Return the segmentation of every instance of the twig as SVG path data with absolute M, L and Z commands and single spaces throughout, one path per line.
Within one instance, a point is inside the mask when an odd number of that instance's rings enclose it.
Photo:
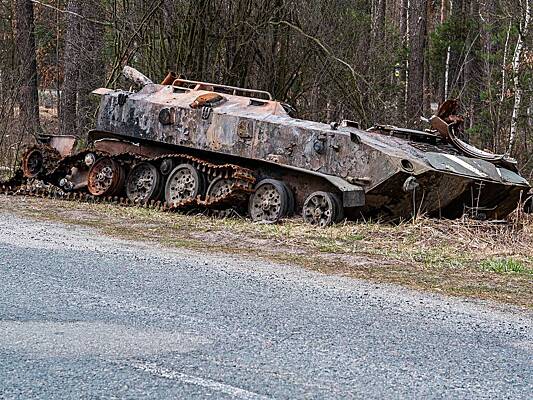
M 78 13 L 72 11 L 60 9 L 52 5 L 40 2 L 40 1 L 35 0 L 31 0 L 29 1 L 33 3 L 44 7 L 49 8 L 54 10 L 65 14 L 69 14 L 93 23 L 105 26 L 113 26 L 113 24 L 108 22 L 101 21 L 86 17 Z
M 107 87 L 118 78 L 113 79 L 113 78 L 124 59 L 128 60 L 128 52 L 135 38 L 140 32 L 143 28 L 145 24 L 149 22 L 156 11 L 158 11 L 162 4 L 163 4 L 164 0 L 159 0 L 155 6 L 156 0 L 150 12 L 144 16 L 140 24 L 133 34 L 124 48 L 124 50 L 120 56 L 116 61 L 114 66 L 106 83 L 105 87 Z
M 295 30 L 305 37 L 313 41 L 323 50 L 325 54 L 333 59 L 338 62 L 342 64 L 349 69 L 354 80 L 356 82 L 359 80 L 366 84 L 364 85 L 370 86 L 368 82 L 362 75 L 358 74 L 352 66 L 347 62 L 335 56 L 325 45 L 321 43 L 319 39 L 306 33 L 299 27 L 285 20 L 279 21 L 270 21 L 269 23 L 273 25 L 278 25 L 282 24 L 287 26 Z

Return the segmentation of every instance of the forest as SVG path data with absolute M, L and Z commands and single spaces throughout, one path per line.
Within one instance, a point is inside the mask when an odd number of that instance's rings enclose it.
M 489 151 L 509 154 L 518 160 L 521 173 L 531 181 L 533 177 L 533 57 L 530 0 L 188 0 L 0 0 L 0 167 L 8 171 L 15 167 L 25 146 L 41 133 L 75 134 L 81 141 L 93 125 L 98 102 L 90 91 L 100 87 L 130 87 L 121 76 L 122 66 L 131 65 L 158 82 L 171 70 L 186 78 L 270 91 L 276 99 L 294 105 L 299 118 L 325 122 L 343 119 L 357 120 L 365 129 L 377 123 L 417 128 L 429 128 L 422 118 L 429 117 L 446 98 L 459 99 L 465 120 L 465 138 L 472 144 Z

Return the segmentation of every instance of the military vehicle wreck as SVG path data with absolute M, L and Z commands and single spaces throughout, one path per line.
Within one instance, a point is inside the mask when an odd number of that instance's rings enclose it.
M 253 221 L 275 222 L 292 214 L 301 214 L 306 222 L 325 227 L 344 218 L 371 217 L 393 220 L 408 219 L 415 213 L 448 218 L 460 217 L 466 212 L 488 218 L 505 218 L 528 194 L 531 185 L 517 173 L 515 161 L 503 155 L 496 155 L 476 149 L 457 137 L 462 121 L 456 114 L 457 103 L 446 101 L 431 121 L 432 129 L 423 131 L 378 125 L 364 131 L 353 121 L 328 124 L 292 118 L 290 107 L 272 99 L 268 92 L 181 79 L 170 73 L 161 84 L 156 84 L 133 68 L 125 67 L 123 74 L 142 88 L 135 92 L 102 88 L 94 91 L 101 99 L 96 129 L 89 133 L 89 146 L 83 151 L 73 152 L 75 137 L 46 136 L 39 145 L 28 150 L 22 161 L 26 178 L 39 178 L 70 192 L 88 192 L 93 196 L 108 198 L 127 196 L 130 202 L 147 204 L 160 201 L 170 208 L 214 208 L 245 207 Z

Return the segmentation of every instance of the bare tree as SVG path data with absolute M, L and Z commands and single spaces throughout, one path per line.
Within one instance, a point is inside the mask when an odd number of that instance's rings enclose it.
M 82 51 L 80 58 L 82 68 L 80 72 L 77 84 L 78 94 L 77 126 L 79 135 L 84 137 L 93 123 L 93 117 L 96 98 L 92 97 L 90 92 L 104 84 L 105 76 L 105 66 L 103 60 L 103 53 L 104 27 L 100 24 L 95 23 L 89 20 L 83 20 L 81 24 L 80 38 L 82 46 Z M 103 15 L 102 0 L 83 0 L 83 15 L 89 17 L 93 20 L 100 20 Z
M 518 114 L 520 109 L 522 98 L 522 87 L 520 81 L 519 71 L 521 66 L 520 62 L 524 45 L 524 41 L 527 36 L 531 17 L 531 4 L 530 0 L 524 0 L 525 5 L 524 10 L 524 16 L 520 23 L 520 28 L 515 49 L 512 66 L 514 77 L 513 84 L 514 82 L 514 102 L 511 120 L 510 133 L 507 153 L 510 154 L 515 143 L 518 124 Z
M 66 29 L 64 52 L 64 78 L 62 88 L 60 111 L 60 128 L 61 134 L 77 135 L 77 92 L 80 67 L 81 69 L 80 58 L 81 45 L 80 40 L 80 29 L 81 20 L 77 15 L 81 10 L 81 0 L 69 0 L 67 8 L 66 21 L 67 31 Z
M 80 138 L 84 137 L 91 123 L 93 109 L 90 96 L 91 91 L 104 83 L 104 63 L 102 57 L 102 51 L 104 32 L 103 24 L 97 22 L 103 13 L 103 8 L 100 0 L 69 0 L 66 16 L 67 24 L 67 32 L 65 38 L 64 67 L 64 79 L 62 89 L 61 114 L 61 133 L 66 134 L 74 134 Z
M 409 44 L 409 57 L 407 95 L 407 116 L 411 123 L 415 125 L 419 124 L 419 117 L 424 113 L 424 81 L 425 59 L 426 36 L 427 10 L 427 0 L 410 0 L 408 12 Z
M 533 130 L 522 115 L 531 118 L 533 100 L 531 66 L 531 31 L 525 36 L 525 10 L 532 0 L 356 0 L 196 0 L 79 0 L 41 1 L 31 0 L 38 11 L 35 16 L 39 30 L 38 71 L 42 87 L 53 81 L 61 85 L 61 132 L 82 137 L 92 125 L 96 105 L 89 93 L 96 87 L 118 85 L 123 64 L 132 64 L 157 82 L 171 69 L 190 78 L 251 87 L 271 91 L 277 99 L 293 103 L 302 118 L 323 121 L 345 118 L 360 121 L 364 127 L 376 122 L 420 127 L 419 116 L 429 111 L 430 101 L 441 101 L 447 96 L 459 97 L 466 117 L 465 134 L 472 144 L 495 151 L 510 147 L 528 171 L 533 169 L 533 156 L 527 154 L 533 142 Z M 21 39 L 13 40 L 12 12 L 29 3 L 21 0 L 0 0 L 0 34 L 5 48 L 0 50 L 0 98 L 15 98 L 8 93 L 18 79 L 27 82 L 10 58 Z M 4 107 L 7 113 L 15 107 Z M 10 125 L 0 118 L 0 124 Z M 32 104 L 24 100 L 22 106 Z
M 16 0 L 15 17 L 15 21 L 16 59 L 18 67 L 18 75 L 19 88 L 18 99 L 20 122 L 23 134 L 30 133 L 36 136 L 40 131 L 38 93 L 38 83 L 35 38 L 35 31 L 33 7 L 33 3 L 29 0 Z
M 385 24 L 386 4 L 386 0 L 372 0 L 372 8 L 371 12 L 372 16 L 371 33 L 371 49 L 374 53 L 381 47 L 383 47 L 383 41 L 385 37 Z

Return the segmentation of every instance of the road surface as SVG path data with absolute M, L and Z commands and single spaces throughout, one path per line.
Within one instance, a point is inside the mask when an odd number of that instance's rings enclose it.
M 529 398 L 533 392 L 533 341 L 531 312 L 414 292 L 392 286 L 374 284 L 341 277 L 327 276 L 293 267 L 255 261 L 208 255 L 150 244 L 111 239 L 86 228 L 23 219 L 0 211 L 0 399 L 58 398 L 293 399 L 408 398 Z

